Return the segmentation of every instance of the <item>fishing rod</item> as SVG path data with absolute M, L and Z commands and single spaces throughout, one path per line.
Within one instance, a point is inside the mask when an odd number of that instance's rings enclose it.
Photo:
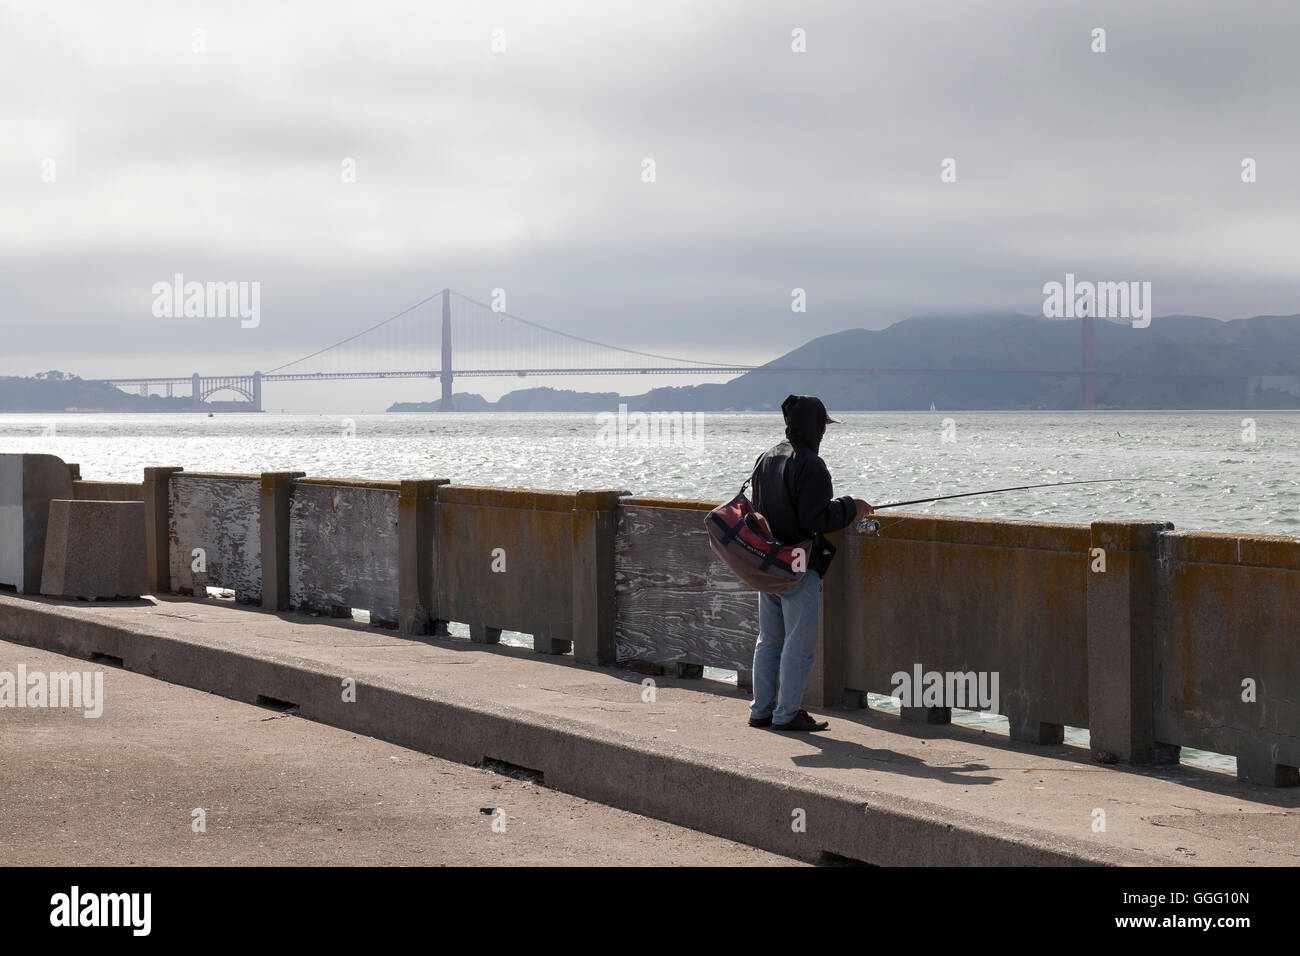
M 926 503 L 964 497 L 985 495 L 1050 487 L 1110 482 L 1146 480 L 1152 479 L 1113 478 L 1049 483 L 980 491 L 904 501 L 872 506 L 873 512 L 887 508 L 891 508 L 914 504 Z
M 961 498 L 1051 487 L 1111 482 L 1153 480 L 1159 479 L 1125 478 L 1111 478 L 1047 483 L 979 491 L 896 502 L 872 506 L 873 513 L 883 509 Z M 859 519 L 857 531 L 878 530 L 878 523 L 872 521 L 868 518 Z M 869 526 L 876 525 L 874 529 Z

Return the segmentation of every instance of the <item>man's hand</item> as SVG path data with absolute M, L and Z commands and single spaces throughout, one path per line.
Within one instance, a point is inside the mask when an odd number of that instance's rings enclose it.
M 864 500 L 855 498 L 854 501 L 856 508 L 856 519 L 860 519 L 870 515 L 875 511 L 869 503 Z

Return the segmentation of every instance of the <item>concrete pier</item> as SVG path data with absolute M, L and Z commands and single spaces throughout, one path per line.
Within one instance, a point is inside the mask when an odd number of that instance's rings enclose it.
M 126 671 L 0 641 L 0 672 L 69 672 L 89 666 L 104 670 L 104 695 L 115 703 L 95 721 L 47 708 L 5 712 L 0 743 L 0 829 L 5 867 L 94 866 L 329 866 L 332 881 L 347 880 L 335 867 L 416 866 L 798 866 L 798 861 L 579 798 L 490 767 L 471 767 L 270 709 L 210 695 Z M 169 883 L 186 877 L 169 871 L 158 878 Z M 51 741 L 57 739 L 58 760 L 51 760 Z
M 1300 791 L 1243 784 L 1227 774 L 1183 766 L 1121 769 L 1096 763 L 1086 749 L 1061 745 L 1046 747 L 956 725 L 941 727 L 906 722 L 884 711 L 813 709 L 833 724 L 828 735 L 792 736 L 747 727 L 745 696 L 718 682 L 646 677 L 502 645 L 486 646 L 444 636 L 417 641 L 352 621 L 265 612 L 225 601 L 167 598 L 130 605 L 74 605 L 0 594 L 0 633 L 4 639 L 86 659 L 119 659 L 128 670 L 250 703 L 267 698 L 295 704 L 303 717 L 470 765 L 489 759 L 537 771 L 545 786 L 809 862 L 854 860 L 881 865 L 1154 865 L 1295 865 L 1300 862 Z M 356 681 L 356 702 L 344 702 L 339 690 L 345 678 Z
M 1296 863 L 1299 834 L 1300 712 L 1293 622 L 1300 617 L 1300 538 L 1186 533 L 1154 520 L 1107 520 L 1084 525 L 893 515 L 870 532 L 845 531 L 821 592 L 820 637 L 804 704 L 832 719 L 831 734 L 792 737 L 747 728 L 744 693 L 700 676 L 707 667 L 735 670 L 745 682 L 757 633 L 756 597 L 715 558 L 703 539 L 708 502 L 640 497 L 615 489 L 556 491 L 462 486 L 441 478 L 402 482 L 308 477 L 294 471 L 230 476 L 151 466 L 140 483 L 97 488 L 52 456 L 9 456 L 4 501 L 25 501 L 23 515 L 48 513 L 48 498 L 143 501 L 150 597 L 143 602 L 87 606 L 0 595 L 0 638 L 80 656 L 106 655 L 130 669 L 240 700 L 293 700 L 307 717 L 458 761 L 501 761 L 538 771 L 556 788 L 809 861 L 840 858 L 875 863 Z M 992 693 L 985 706 L 1007 718 L 1009 736 L 952 724 L 963 703 L 948 698 L 961 681 Z M 1184 746 L 1236 757 L 1236 777 L 1176 763 Z M 12 534 L 1 542 L 0 567 L 20 568 L 41 549 Z M 863 707 L 870 693 L 898 695 L 902 718 Z M 356 703 L 339 702 L 341 680 L 368 688 Z M 919 693 L 922 673 L 945 676 L 937 695 Z M 527 651 L 497 644 L 504 630 L 532 641 Z M 916 674 L 918 697 L 904 699 L 898 675 Z M 1069 728 L 1089 730 L 1088 748 L 1066 745 Z M 213 587 L 235 600 L 212 601 Z

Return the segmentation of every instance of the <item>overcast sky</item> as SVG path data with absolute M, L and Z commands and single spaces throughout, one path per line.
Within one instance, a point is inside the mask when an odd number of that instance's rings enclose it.
M 879 328 L 910 315 L 994 310 L 1041 311 L 1043 282 L 1065 277 L 1151 281 L 1155 312 L 1231 317 L 1300 311 L 1300 125 L 1297 121 L 1300 3 L 1288 2 L 851 2 L 482 2 L 17 2 L 2 0 L 0 15 L 0 274 L 5 294 L 0 374 L 26 374 L 54 366 L 87 376 L 263 370 L 367 326 L 447 285 L 481 300 L 503 287 L 511 313 L 615 344 L 710 358 L 763 361 L 820 334 L 851 327 Z M 154 317 L 152 286 L 179 273 L 191 280 L 260 282 L 261 325 L 247 330 L 231 319 Z M 791 313 L 792 288 L 807 289 L 808 312 Z M 1242 183 L 1243 158 L 1256 159 L 1258 182 Z M 957 182 L 941 183 L 941 162 L 955 158 Z M 1091 52 L 1095 27 L 1106 29 L 1106 53 Z M 792 51 L 793 30 L 806 30 L 806 53 Z M 655 182 L 643 182 L 643 160 L 654 159 Z M 375 396 L 414 397 L 387 384 Z M 484 381 L 456 386 L 495 393 Z

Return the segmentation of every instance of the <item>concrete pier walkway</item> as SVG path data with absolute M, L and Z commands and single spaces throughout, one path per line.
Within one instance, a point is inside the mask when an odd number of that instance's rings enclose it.
M 0 638 L 84 658 L 117 659 L 130 670 L 241 700 L 294 704 L 308 718 L 463 763 L 495 760 L 536 771 L 547 787 L 807 861 L 855 860 L 881 865 L 949 864 L 1294 865 L 1300 862 L 1300 792 L 1240 783 L 1231 775 L 1185 766 L 1149 768 L 1098 765 L 1080 748 L 1017 743 L 997 733 L 954 726 L 923 727 L 876 710 L 821 711 L 832 724 L 827 734 L 790 736 L 746 726 L 746 698 L 727 684 L 656 677 L 652 695 L 639 674 L 450 638 L 413 639 L 350 621 L 270 613 L 222 601 L 163 598 L 116 604 L 64 603 L 0 593 Z M 348 680 L 355 681 L 355 701 L 345 699 Z
M 791 859 L 591 802 L 486 768 L 466 766 L 329 726 L 116 669 L 104 668 L 104 691 L 112 703 L 98 719 L 85 719 L 76 711 L 44 708 L 0 711 L 0 866 L 438 866 L 674 865 L 747 866 L 799 865 Z M 55 672 L 84 670 L 85 661 L 0 641 L 0 671 Z

